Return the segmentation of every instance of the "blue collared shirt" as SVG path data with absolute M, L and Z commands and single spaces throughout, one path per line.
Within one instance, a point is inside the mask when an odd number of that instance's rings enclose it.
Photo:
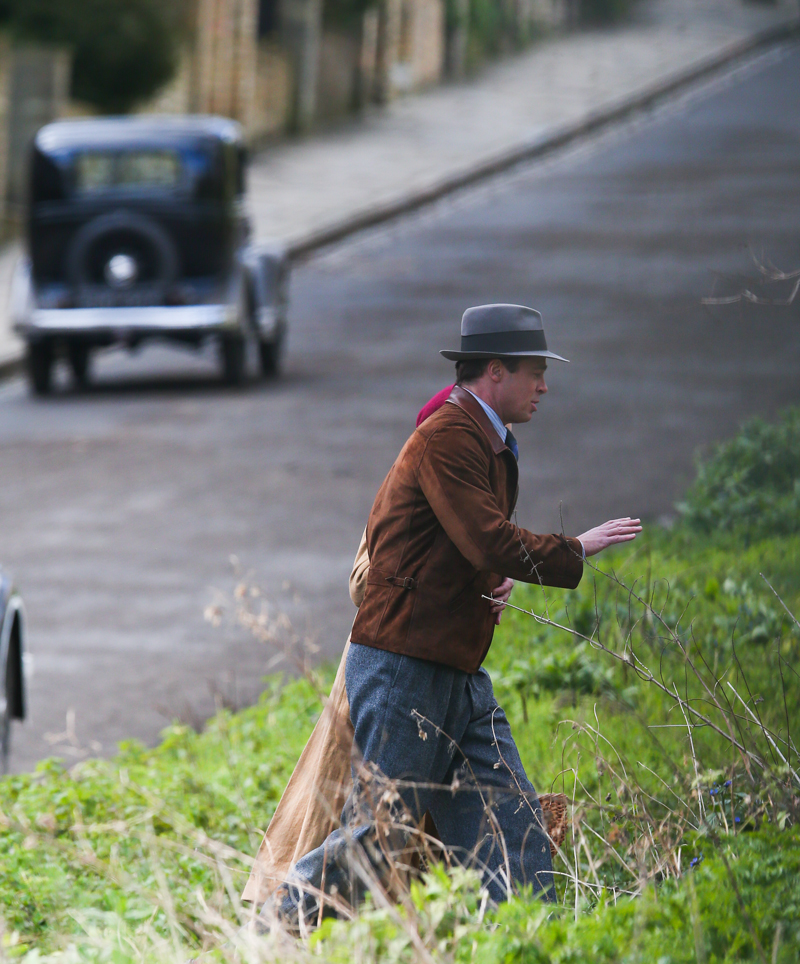
M 497 432 L 502 442 L 505 444 L 507 433 L 506 427 L 496 412 L 485 402 L 463 385 L 461 387 L 468 392 L 479 403 Z

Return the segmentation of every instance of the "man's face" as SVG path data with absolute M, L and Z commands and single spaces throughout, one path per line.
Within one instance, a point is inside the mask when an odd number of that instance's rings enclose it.
M 546 360 L 542 358 L 521 358 L 516 372 L 510 372 L 503 366 L 503 375 L 498 387 L 498 393 L 502 406 L 502 411 L 497 411 L 505 423 L 520 423 L 529 421 L 537 410 L 539 400 L 548 390 L 545 382 Z

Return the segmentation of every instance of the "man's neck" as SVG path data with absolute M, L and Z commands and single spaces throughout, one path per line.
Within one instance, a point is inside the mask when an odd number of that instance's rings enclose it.
M 463 389 L 473 395 L 482 407 L 490 422 L 497 433 L 502 442 L 506 442 L 506 427 L 501 420 L 500 417 L 491 405 L 480 397 L 469 388 L 462 386 Z
M 494 383 L 486 385 L 483 381 L 472 383 L 464 383 L 461 387 L 468 391 L 480 399 L 487 405 L 495 411 L 502 422 L 506 422 L 497 400 L 493 391 Z

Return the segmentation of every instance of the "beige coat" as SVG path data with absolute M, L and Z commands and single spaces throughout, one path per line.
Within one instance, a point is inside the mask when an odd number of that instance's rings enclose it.
M 352 788 L 351 762 L 354 735 L 345 685 L 345 668 L 350 639 L 346 643 L 329 698 L 294 770 L 266 832 L 254 862 L 254 866 L 242 896 L 243 901 L 264 902 L 284 880 L 288 872 L 297 860 L 320 845 L 338 825 L 342 808 Z M 551 850 L 563 843 L 566 832 L 566 797 L 562 794 L 541 794 L 540 800 L 552 841 Z M 350 577 L 350 594 L 355 606 L 359 606 L 365 593 L 369 564 L 365 530 Z
M 242 896 L 242 900 L 262 902 L 283 882 L 288 871 L 298 859 L 319 846 L 338 825 L 343 805 L 352 788 L 351 763 L 354 731 L 350 720 L 349 707 L 345 685 L 345 668 L 349 642 L 348 638 L 329 698 L 289 781 L 267 830 L 255 860 L 255 864 Z M 369 564 L 365 532 L 362 538 L 350 578 L 350 596 L 357 608 L 364 595 Z

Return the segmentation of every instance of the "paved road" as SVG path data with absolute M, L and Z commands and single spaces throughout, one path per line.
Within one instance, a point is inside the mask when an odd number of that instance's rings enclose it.
M 15 572 L 27 602 L 35 671 L 31 685 L 31 720 L 14 732 L 13 767 L 21 770 L 56 748 L 70 753 L 64 719 L 73 710 L 77 743 L 109 753 L 117 740 L 134 736 L 151 742 L 171 717 L 201 721 L 214 707 L 214 693 L 239 704 L 254 698 L 272 652 L 233 623 L 215 628 L 202 619 L 216 589 L 229 594 L 237 581 L 228 558 L 255 574 L 266 595 L 329 655 L 338 655 L 353 614 L 346 587 L 349 567 L 375 490 L 409 431 L 418 407 L 451 376 L 436 350 L 456 343 L 460 312 L 470 304 L 500 299 L 532 304 L 543 310 L 552 346 L 573 360 L 570 366 L 553 366 L 550 393 L 534 422 L 520 430 L 523 484 L 519 521 L 543 531 L 557 526 L 560 503 L 568 532 L 623 512 L 654 520 L 668 515 L 690 477 L 695 447 L 729 434 L 741 419 L 800 401 L 800 307 L 761 309 L 738 306 L 709 312 L 699 301 L 714 288 L 733 291 L 754 272 L 748 246 L 783 268 L 800 265 L 800 47 L 786 47 L 691 99 L 548 163 L 517 172 L 381 232 L 352 241 L 297 269 L 293 283 L 292 338 L 285 379 L 232 393 L 217 387 L 212 360 L 160 349 L 99 359 L 96 389 L 81 395 L 66 389 L 48 401 L 31 401 L 19 380 L 0 388 L 0 560 Z

